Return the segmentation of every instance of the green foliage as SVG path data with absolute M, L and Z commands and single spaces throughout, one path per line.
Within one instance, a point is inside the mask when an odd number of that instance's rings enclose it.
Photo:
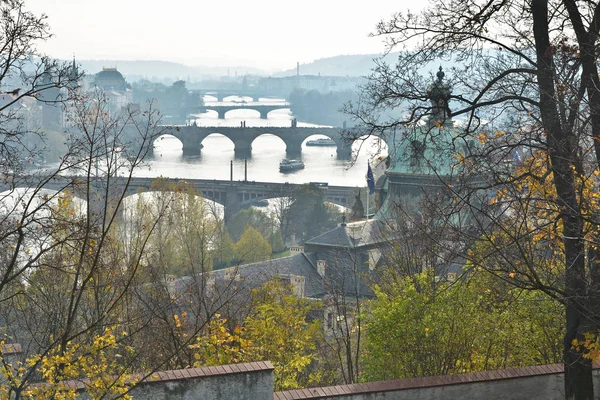
M 325 204 L 323 192 L 316 186 L 311 184 L 307 184 L 302 186 L 294 195 L 294 201 L 291 206 L 288 215 L 292 229 L 299 238 L 308 239 L 316 236 L 336 226 L 340 219 L 341 213 L 337 207 Z
M 249 207 L 236 213 L 227 224 L 227 229 L 230 236 L 234 242 L 239 241 L 246 228 L 249 226 L 260 232 L 263 237 L 268 237 L 272 234 L 275 224 L 274 220 L 265 212 L 253 207 Z
M 411 277 L 396 278 L 396 284 L 384 291 L 379 287 L 375 287 L 376 299 L 368 303 L 365 315 L 366 326 L 366 350 L 363 356 L 365 380 L 374 380 L 448 374 L 559 362 L 562 355 L 562 336 L 563 311 L 559 305 L 540 292 L 520 290 L 481 271 L 471 271 L 464 280 L 454 282 L 438 281 L 428 271 Z
M 253 292 L 254 312 L 245 320 L 244 325 L 248 332 L 249 339 L 254 342 L 260 359 L 271 361 L 275 368 L 275 390 L 285 390 L 308 386 L 316 377 L 303 373 L 315 358 L 316 345 L 322 338 L 322 330 L 320 321 L 316 320 L 308 323 L 307 318 L 310 311 L 315 309 L 316 305 L 305 299 L 299 298 L 292 294 L 292 288 L 285 285 L 277 280 L 273 280 Z
M 268 240 L 271 246 L 274 253 L 276 253 L 281 252 L 285 250 L 285 245 L 283 241 L 282 235 L 280 230 L 276 230 L 270 235 Z
M 146 104 L 152 101 L 157 103 L 163 114 L 169 117 L 173 121 L 185 121 L 186 117 L 191 113 L 197 112 L 203 107 L 203 99 L 199 91 L 188 91 L 185 81 L 180 80 L 175 82 L 170 86 L 143 81 L 138 83 L 133 86 L 133 101 L 142 104 Z
M 239 241 L 234 245 L 236 258 L 240 263 L 252 263 L 266 260 L 270 258 L 272 251 L 270 244 L 258 231 L 250 226 L 248 226 L 244 231 Z
M 220 234 L 215 237 L 213 253 L 215 268 L 220 267 L 224 267 L 230 265 L 235 259 L 235 248 L 234 244 L 229 235 L 225 230 L 221 230 Z
M 149 197 L 139 196 L 136 208 L 135 215 L 131 216 L 134 225 L 131 229 L 135 239 L 136 234 L 153 230 L 144 256 L 148 264 L 154 268 L 162 268 L 159 274 L 182 276 L 212 270 L 212 255 L 208 245 L 214 242 L 219 235 L 219 221 L 216 220 L 203 200 L 193 188 L 183 183 L 176 185 L 167 183 L 159 178 L 153 184 L 154 193 Z

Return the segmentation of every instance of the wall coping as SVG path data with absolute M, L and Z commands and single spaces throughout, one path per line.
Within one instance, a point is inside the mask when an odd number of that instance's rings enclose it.
M 265 371 L 272 371 L 274 368 L 270 361 L 253 362 L 196 368 L 160 371 L 153 373 L 146 377 L 142 374 L 133 374 L 132 378 L 140 381 L 135 384 L 150 384 L 170 381 L 187 380 L 191 379 L 227 375 Z M 68 388 L 79 390 L 86 390 L 86 380 L 77 379 L 62 382 Z
M 274 393 L 274 400 L 318 399 L 325 397 L 330 398 L 347 395 L 392 391 L 453 385 L 471 383 L 495 381 L 544 375 L 560 374 L 564 372 L 564 364 L 549 364 L 534 366 L 487 371 L 465 373 L 461 374 L 401 379 L 353 384 L 292 390 Z M 594 365 L 594 369 L 598 369 L 600 365 Z

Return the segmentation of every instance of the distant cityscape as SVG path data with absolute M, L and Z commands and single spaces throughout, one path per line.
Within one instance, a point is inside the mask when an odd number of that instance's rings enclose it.
M 109 111 L 115 113 L 127 107 L 144 108 L 148 102 L 153 101 L 153 106 L 159 109 L 164 116 L 165 122 L 184 122 L 191 114 L 203 112 L 203 96 L 218 93 L 260 93 L 266 96 L 295 101 L 293 105 L 301 117 L 312 122 L 340 125 L 343 117 L 336 112 L 344 101 L 350 100 L 355 90 L 364 80 L 359 73 L 366 71 L 366 65 L 372 62 L 372 56 L 347 56 L 361 59 L 365 67 L 351 70 L 336 67 L 340 61 L 328 63 L 326 58 L 307 65 L 297 65 L 296 69 L 269 76 L 238 73 L 238 69 L 228 69 L 226 76 L 211 75 L 198 68 L 187 67 L 180 64 L 149 61 L 88 61 L 80 62 L 74 58 L 71 62 L 70 73 L 72 77 L 79 77 L 78 84 L 59 90 L 55 88 L 42 91 L 41 103 L 32 97 L 22 97 L 10 106 L 19 116 L 26 130 L 33 131 L 40 129 L 59 130 L 72 126 L 74 108 L 67 101 L 58 106 L 55 100 L 68 98 L 68 90 L 77 90 L 84 94 L 99 89 L 106 96 Z M 311 115 L 302 101 L 302 95 L 308 92 L 329 96 L 326 107 L 329 116 Z M 13 78 L 4 82 L 6 93 L 0 95 L 0 107 L 14 100 L 8 92 L 21 84 Z M 320 66 L 331 74 L 310 74 Z M 160 68 L 161 75 L 151 75 L 156 68 Z M 323 111 L 323 107 L 315 103 L 315 110 Z M 341 75 L 345 70 L 356 75 Z M 341 97 L 332 103 L 332 95 Z M 122 66 L 126 73 L 119 68 L 117 64 Z

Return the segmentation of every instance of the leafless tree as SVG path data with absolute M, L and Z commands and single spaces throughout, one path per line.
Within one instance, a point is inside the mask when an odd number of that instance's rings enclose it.
M 570 0 L 490 1 L 466 1 L 435 1 L 420 13 L 398 13 L 378 25 L 375 35 L 384 37 L 388 50 L 400 49 L 397 65 L 392 66 L 380 61 L 365 88 L 361 102 L 346 108 L 362 126 L 362 133 L 390 137 L 394 131 L 401 134 L 405 148 L 415 140 L 431 148 L 442 142 L 448 145 L 460 161 L 453 172 L 434 171 L 456 197 L 455 208 L 467 209 L 473 219 L 471 228 L 462 230 L 463 236 L 476 241 L 491 230 L 502 230 L 509 235 L 511 245 L 495 246 L 495 253 L 508 265 L 516 248 L 525 256 L 521 242 L 533 233 L 513 215 L 497 215 L 507 207 L 485 207 L 486 201 L 475 194 L 509 187 L 516 188 L 532 177 L 543 180 L 549 176 L 548 207 L 556 207 L 558 211 L 549 224 L 553 226 L 564 250 L 561 262 L 563 274 L 559 281 L 546 281 L 535 273 L 541 266 L 531 262 L 533 257 L 520 257 L 528 262 L 527 273 L 521 274 L 514 281 L 528 288 L 544 290 L 566 306 L 565 365 L 565 393 L 567 399 L 593 399 L 591 364 L 571 343 L 599 327 L 598 309 L 599 285 L 595 234 L 597 223 L 589 204 L 580 195 L 592 170 L 597 170 L 600 158 L 600 89 L 597 64 L 600 6 L 595 2 L 578 2 Z M 537 154 L 549 175 L 536 175 L 531 171 L 519 174 L 520 168 L 512 168 L 513 158 L 530 158 Z M 510 198 L 514 207 L 525 211 L 535 200 L 530 195 Z M 380 111 L 388 108 L 403 108 L 406 112 L 401 119 L 382 119 Z M 453 67 L 446 68 L 447 78 L 440 70 L 437 81 L 426 68 L 437 67 L 441 61 Z M 452 118 L 462 118 L 462 125 L 449 123 Z M 424 160 L 434 170 L 437 161 Z M 443 142 L 449 131 L 452 137 L 451 142 Z M 507 229 L 507 221 L 515 222 Z

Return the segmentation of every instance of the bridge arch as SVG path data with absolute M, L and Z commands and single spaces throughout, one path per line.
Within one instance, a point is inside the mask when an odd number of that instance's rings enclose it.
M 233 109 L 223 112 L 223 118 L 253 118 L 253 119 L 261 117 L 261 112 L 251 106 L 246 107 L 237 107 Z M 252 115 L 246 115 L 247 111 L 252 111 Z M 243 110 L 243 113 L 238 112 Z M 232 104 L 237 104 L 236 102 Z
M 265 129 L 265 132 L 260 134 L 253 139 L 251 144 L 252 148 L 261 151 L 265 151 L 274 152 L 283 151 L 287 150 L 287 143 L 282 137 L 275 133 L 271 133 L 268 129 Z M 277 138 L 277 142 L 275 145 L 271 140 L 268 144 L 264 142 L 270 138 Z
M 170 194 L 175 193 L 176 189 L 175 185 L 172 190 L 168 189 L 161 190 L 160 188 L 152 187 L 141 187 L 137 187 L 127 191 L 124 196 L 124 210 L 134 216 L 136 212 L 135 209 L 137 201 L 142 201 L 148 204 L 161 201 L 159 195 L 166 193 Z M 216 212 L 220 213 L 222 217 L 224 210 L 224 199 L 217 193 L 215 198 L 214 193 L 209 190 L 207 191 L 200 191 L 196 194 L 194 196 L 196 200 L 200 200 L 205 203 L 206 209 L 205 208 L 206 217 L 213 215 L 209 207 L 215 207 Z
M 281 108 L 277 108 L 267 112 L 266 113 L 264 117 L 266 119 L 267 119 L 274 114 L 281 114 L 284 112 L 283 111 L 287 110 L 286 113 L 287 115 L 291 115 L 291 110 L 290 106 L 282 106 Z
M 204 118 L 217 119 L 219 118 L 219 114 L 218 111 L 212 109 L 211 110 L 209 106 L 205 106 L 206 109 L 205 110 L 203 114 L 202 112 L 202 117 Z
M 171 150 L 179 150 L 183 149 L 183 143 L 180 139 L 173 135 L 169 134 L 163 134 L 155 139 L 153 143 L 153 148 L 162 150 L 166 149 Z
M 259 112 L 261 119 L 267 119 L 269 113 L 273 111 L 285 109 L 290 109 L 290 105 L 286 103 L 279 104 L 251 103 L 241 103 L 227 102 L 231 104 L 216 103 L 218 104 L 210 103 L 205 103 L 205 109 L 216 111 L 219 119 L 224 119 L 229 112 L 233 110 L 255 110 Z
M 373 156 L 381 154 L 387 154 L 389 147 L 385 139 L 378 136 L 370 135 L 363 135 L 353 141 L 352 145 L 352 149 L 353 153 L 359 152 L 366 152 L 368 156 Z
M 235 149 L 235 144 L 233 140 L 228 136 L 222 133 L 216 132 L 212 132 L 207 135 L 201 140 L 200 144 L 202 148 L 206 148 L 210 150 L 231 151 Z
M 244 95 L 232 94 L 227 94 L 222 97 L 222 101 L 226 102 L 230 102 L 234 104 L 237 104 L 245 102 L 250 102 L 254 101 L 252 97 Z
M 324 139 L 328 139 L 335 140 L 336 136 L 331 134 L 316 132 L 316 133 L 308 135 L 303 139 L 302 144 L 303 147 L 307 146 L 307 142 L 310 140 Z M 331 147 L 335 147 L 335 143 Z
M 217 94 L 211 93 L 207 93 L 203 95 L 203 97 L 205 102 L 219 101 L 219 98 Z

